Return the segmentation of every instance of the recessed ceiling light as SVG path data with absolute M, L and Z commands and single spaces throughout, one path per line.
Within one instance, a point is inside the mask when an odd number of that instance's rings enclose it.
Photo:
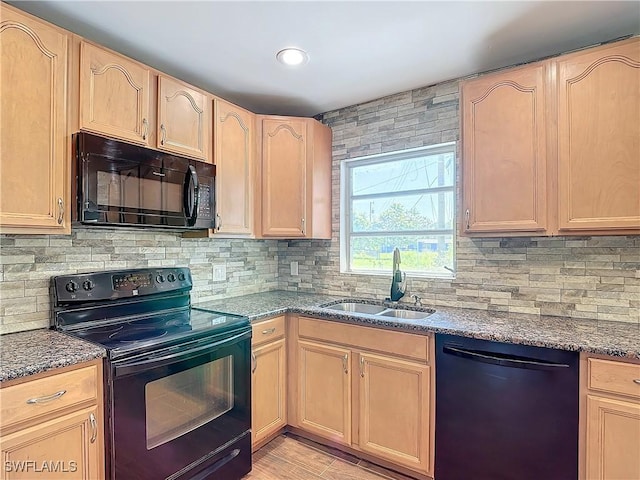
M 303 50 L 296 48 L 286 48 L 279 51 L 276 55 L 277 60 L 283 64 L 289 66 L 298 66 L 308 62 L 309 58 L 308 54 Z

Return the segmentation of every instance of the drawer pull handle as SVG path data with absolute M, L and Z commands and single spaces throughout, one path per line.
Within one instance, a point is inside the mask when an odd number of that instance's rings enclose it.
M 277 330 L 276 329 L 275 327 L 271 327 L 273 328 L 266 329 L 262 331 L 263 336 L 264 335 L 268 335 L 273 333 Z
M 639 385 L 640 385 L 640 379 L 634 379 L 633 382 Z
M 363 379 L 365 375 L 364 368 L 365 360 L 363 356 L 360 356 L 360 375 Z
M 344 373 L 347 374 L 348 374 L 348 354 L 345 354 L 342 359 Z
M 251 373 L 255 373 L 255 372 L 257 368 L 257 360 L 256 356 L 254 352 L 251 352 L 251 362 L 252 364 Z
M 92 412 L 89 417 L 90 422 L 92 430 L 92 434 L 90 439 L 90 443 L 95 443 L 97 436 L 97 424 L 95 415 Z
M 66 392 L 66 390 L 61 390 L 51 395 L 47 396 L 40 397 L 28 399 L 26 402 L 28 404 L 40 404 L 49 402 L 58 399 L 63 396 Z

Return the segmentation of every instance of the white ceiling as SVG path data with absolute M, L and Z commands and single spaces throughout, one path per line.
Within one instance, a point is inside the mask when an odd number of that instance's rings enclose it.
M 626 35 L 640 33 L 640 1 L 536 1 L 514 2 L 480 1 L 178 1 L 50 1 L 8 1 L 20 8 L 259 113 L 309 116 L 419 87 L 560 53 Z M 274 54 L 285 46 L 301 47 L 309 53 L 310 62 L 302 68 L 292 70 L 277 63 Z

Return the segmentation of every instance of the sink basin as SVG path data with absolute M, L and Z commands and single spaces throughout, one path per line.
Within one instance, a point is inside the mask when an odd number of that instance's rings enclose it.
M 398 308 L 390 308 L 386 306 L 368 304 L 353 302 L 342 302 L 332 305 L 324 306 L 323 308 L 346 312 L 367 314 L 385 317 L 412 320 L 420 320 L 426 318 L 434 312 L 432 311 L 417 311 Z
M 415 311 L 411 310 L 397 309 L 388 309 L 379 313 L 380 316 L 390 317 L 404 319 L 408 319 L 417 320 L 427 318 L 432 312 Z
M 383 306 L 351 302 L 342 302 L 337 304 L 331 305 L 324 307 L 324 308 L 348 312 L 371 314 L 378 314 L 388 309 Z

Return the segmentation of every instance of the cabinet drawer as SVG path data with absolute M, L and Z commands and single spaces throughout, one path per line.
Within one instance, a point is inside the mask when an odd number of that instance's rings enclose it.
M 588 388 L 616 394 L 629 395 L 640 399 L 640 364 L 636 364 L 604 360 L 600 359 L 590 358 L 588 361 Z
M 428 336 L 411 334 L 404 332 L 396 332 L 357 325 L 351 325 L 330 321 L 312 319 L 300 317 L 299 322 L 299 336 L 309 338 L 322 340 L 333 343 L 352 346 L 371 351 L 377 351 L 424 361 L 428 361 Z
M 14 424 L 46 415 L 86 402 L 97 402 L 98 388 L 98 369 L 96 364 L 78 369 L 53 375 L 0 389 L 0 415 L 3 429 Z
M 283 337 L 285 334 L 285 316 L 280 316 L 265 321 L 261 321 L 252 325 L 252 346 L 254 346 Z

